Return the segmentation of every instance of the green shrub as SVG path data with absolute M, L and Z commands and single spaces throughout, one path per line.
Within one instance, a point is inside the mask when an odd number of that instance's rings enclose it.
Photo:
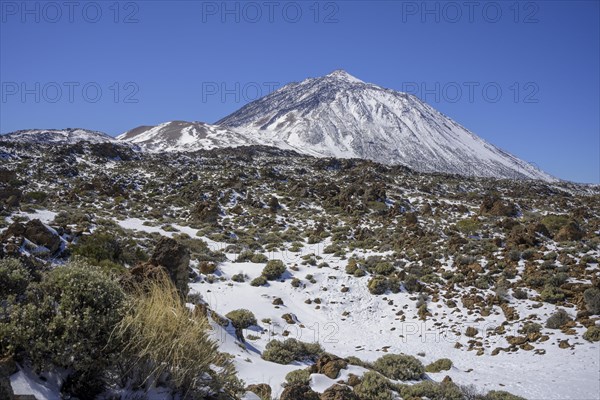
M 504 391 L 496 391 L 494 390 L 487 393 L 484 398 L 486 400 L 526 400 L 525 398 L 511 394 L 511 393 Z
M 0 259 L 0 299 L 6 299 L 10 296 L 19 296 L 25 293 L 26 290 L 32 277 L 30 273 L 22 264 L 19 260 L 10 258 Z
M 374 369 L 390 379 L 397 380 L 418 380 L 425 371 L 423 364 L 419 360 L 412 356 L 406 355 L 387 354 L 376 360 L 373 364 Z
M 469 398 L 464 395 L 458 386 L 450 382 L 444 382 L 440 383 L 431 381 L 425 381 L 412 385 L 395 385 L 395 387 L 403 399 L 418 399 L 425 398 L 433 400 L 463 400 Z
M 241 273 L 237 273 L 239 274 L 235 274 L 231 277 L 232 281 L 239 282 L 237 283 L 241 283 L 245 282 L 246 278 L 245 274 Z
M 558 311 L 553 314 L 547 319 L 546 323 L 546 327 L 550 329 L 559 329 L 565 324 L 571 320 L 571 319 L 567 312 L 563 309 L 559 309 Z
M 594 287 L 585 290 L 584 295 L 584 299 L 586 303 L 586 309 L 593 314 L 600 314 L 600 289 Z
M 451 369 L 453 364 L 451 360 L 446 358 L 442 358 L 426 366 L 425 369 L 426 372 L 435 373 L 443 371 L 446 371 Z
M 286 270 L 284 263 L 280 260 L 270 260 L 264 268 L 261 274 L 268 280 L 275 280 L 279 278 Z
M 595 326 L 590 326 L 587 330 L 583 335 L 583 338 L 591 342 L 593 342 L 600 341 L 600 327 L 593 325 Z
M 257 253 L 253 255 L 251 259 L 251 262 L 256 263 L 267 263 L 268 261 L 268 260 L 267 256 L 261 253 Z
M 308 385 L 310 380 L 310 371 L 307 369 L 299 369 L 290 372 L 286 375 L 285 379 L 288 384 L 297 384 Z
M 387 276 L 394 272 L 395 269 L 391 263 L 387 262 L 382 262 L 380 263 L 379 263 L 375 266 L 374 271 L 376 274 L 383 275 Z
M 14 307 L 6 329 L 10 349 L 24 353 L 34 366 L 41 369 L 56 367 L 67 369 L 78 379 L 77 385 L 82 385 L 93 391 L 100 388 L 90 389 L 98 380 L 100 375 L 118 349 L 118 344 L 109 340 L 114 329 L 123 316 L 123 307 L 125 296 L 116 280 L 103 273 L 97 268 L 79 260 L 54 269 L 45 275 L 41 283 L 31 284 L 26 292 L 29 302 Z
M 540 221 L 547 227 L 551 234 L 555 234 L 557 232 L 565 225 L 569 222 L 569 217 L 565 215 L 561 215 L 549 214 Z
M 265 285 L 267 283 L 267 279 L 263 276 L 262 275 L 254 279 L 250 282 L 250 285 L 256 287 Z
M 463 233 L 469 235 L 473 235 L 478 232 L 481 228 L 481 225 L 479 221 L 471 219 L 465 219 L 457 222 L 456 225 L 457 230 L 458 230 Z
M 377 276 L 369 280 L 368 284 L 368 288 L 371 294 L 375 295 L 379 295 L 383 294 L 387 291 L 388 287 L 388 282 L 386 278 L 384 277 Z
M 564 292 L 562 290 L 552 286 L 547 285 L 544 289 L 540 294 L 541 299 L 546 302 L 554 304 L 555 303 L 564 300 L 565 296 Z
M 108 260 L 114 262 L 118 262 L 121 256 L 122 252 L 120 245 L 113 235 L 106 232 L 96 232 L 90 235 L 82 236 L 77 244 L 73 247 L 73 254 L 78 255 L 97 261 Z
M 355 259 L 350 259 L 347 264 L 345 270 L 346 273 L 352 275 L 359 269 L 358 265 Z
M 540 324 L 533 322 L 529 321 L 525 323 L 521 329 L 521 333 L 525 334 L 538 333 L 541 331 L 542 327 Z
M 265 360 L 281 364 L 288 364 L 294 361 L 300 361 L 315 360 L 317 356 L 324 351 L 318 343 L 308 343 L 299 341 L 295 339 L 286 339 L 285 341 L 271 340 L 266 346 L 262 356 Z
M 237 309 L 239 310 L 234 310 L 225 315 L 230 319 L 234 328 L 245 329 L 253 325 L 256 325 L 257 321 L 255 315 L 251 311 L 244 309 Z
M 360 384 L 354 386 L 353 391 L 360 399 L 369 400 L 392 400 L 393 398 L 392 394 L 388 387 L 389 385 L 389 381 L 377 372 L 367 371 L 363 376 Z

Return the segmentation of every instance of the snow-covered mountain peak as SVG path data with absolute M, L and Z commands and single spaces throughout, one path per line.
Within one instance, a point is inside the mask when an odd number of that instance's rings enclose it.
M 402 164 L 421 171 L 455 173 L 464 175 L 503 178 L 555 180 L 553 177 L 485 141 L 414 96 L 360 81 L 344 71 L 339 70 L 320 78 L 309 78 L 299 83 L 289 84 L 266 96 L 250 103 L 216 123 L 261 141 L 280 143 L 299 152 L 316 156 L 330 156 L 342 158 L 364 158 L 387 164 Z
M 323 78 L 326 78 L 338 80 L 354 83 L 364 83 L 363 81 L 353 76 L 344 70 L 340 69 L 339 69 L 330 73 Z

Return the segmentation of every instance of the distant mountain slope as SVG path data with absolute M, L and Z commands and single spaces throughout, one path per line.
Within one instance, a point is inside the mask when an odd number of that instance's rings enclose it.
M 370 159 L 387 164 L 403 164 L 421 171 L 430 171 L 502 178 L 530 178 L 551 181 L 557 179 L 485 141 L 414 96 L 363 82 L 344 71 L 339 70 L 323 77 L 307 79 L 299 83 L 291 83 L 274 92 L 243 107 L 216 123 L 240 132 L 256 141 L 271 143 L 282 143 L 298 151 L 317 156 L 353 157 Z
M 72 144 L 84 141 L 95 143 L 114 142 L 115 139 L 102 132 L 77 128 L 67 128 L 65 129 L 37 129 L 21 130 L 13 132 L 0 136 L 0 140 L 4 140 L 25 143 L 37 143 L 60 144 Z
M 171 121 L 155 126 L 141 126 L 128 131 L 117 137 L 117 140 L 137 145 L 144 150 L 152 152 L 165 151 L 194 151 L 202 149 L 207 149 L 256 144 L 258 143 L 226 128 L 199 122 Z

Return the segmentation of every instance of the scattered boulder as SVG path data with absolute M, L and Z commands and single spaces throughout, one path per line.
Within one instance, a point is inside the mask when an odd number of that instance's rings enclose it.
M 323 374 L 332 379 L 336 379 L 338 376 L 341 369 L 346 369 L 348 365 L 347 361 L 336 356 L 331 354 L 326 354 L 321 355 L 313 366 L 313 373 Z
M 185 296 L 188 292 L 188 272 L 190 257 L 188 249 L 174 239 L 166 237 L 162 237 L 155 246 L 153 253 L 150 259 L 150 263 L 164 267 L 180 293 Z
M 310 386 L 302 384 L 293 384 L 287 386 L 282 393 L 279 399 L 282 400 L 319 400 L 319 394 L 313 391 Z
M 51 231 L 38 219 L 33 220 L 29 221 L 25 224 L 25 232 L 24 236 L 28 239 L 34 243 L 38 245 L 43 246 L 49 249 L 51 253 L 55 253 L 60 247 L 61 243 L 60 237 L 55 232 Z

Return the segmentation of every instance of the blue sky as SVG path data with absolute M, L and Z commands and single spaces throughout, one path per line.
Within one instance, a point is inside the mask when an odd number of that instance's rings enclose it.
M 214 122 L 251 100 L 289 82 L 326 74 L 341 67 L 364 81 L 415 94 L 483 138 L 561 178 L 581 182 L 600 183 L 600 1 L 441 1 L 319 1 L 226 2 L 198 1 L 77 1 L 70 7 L 61 2 L 14 1 L 0 0 L 0 132 L 5 133 L 18 129 L 80 127 L 103 131 L 115 136 L 137 125 L 150 125 L 176 119 Z

